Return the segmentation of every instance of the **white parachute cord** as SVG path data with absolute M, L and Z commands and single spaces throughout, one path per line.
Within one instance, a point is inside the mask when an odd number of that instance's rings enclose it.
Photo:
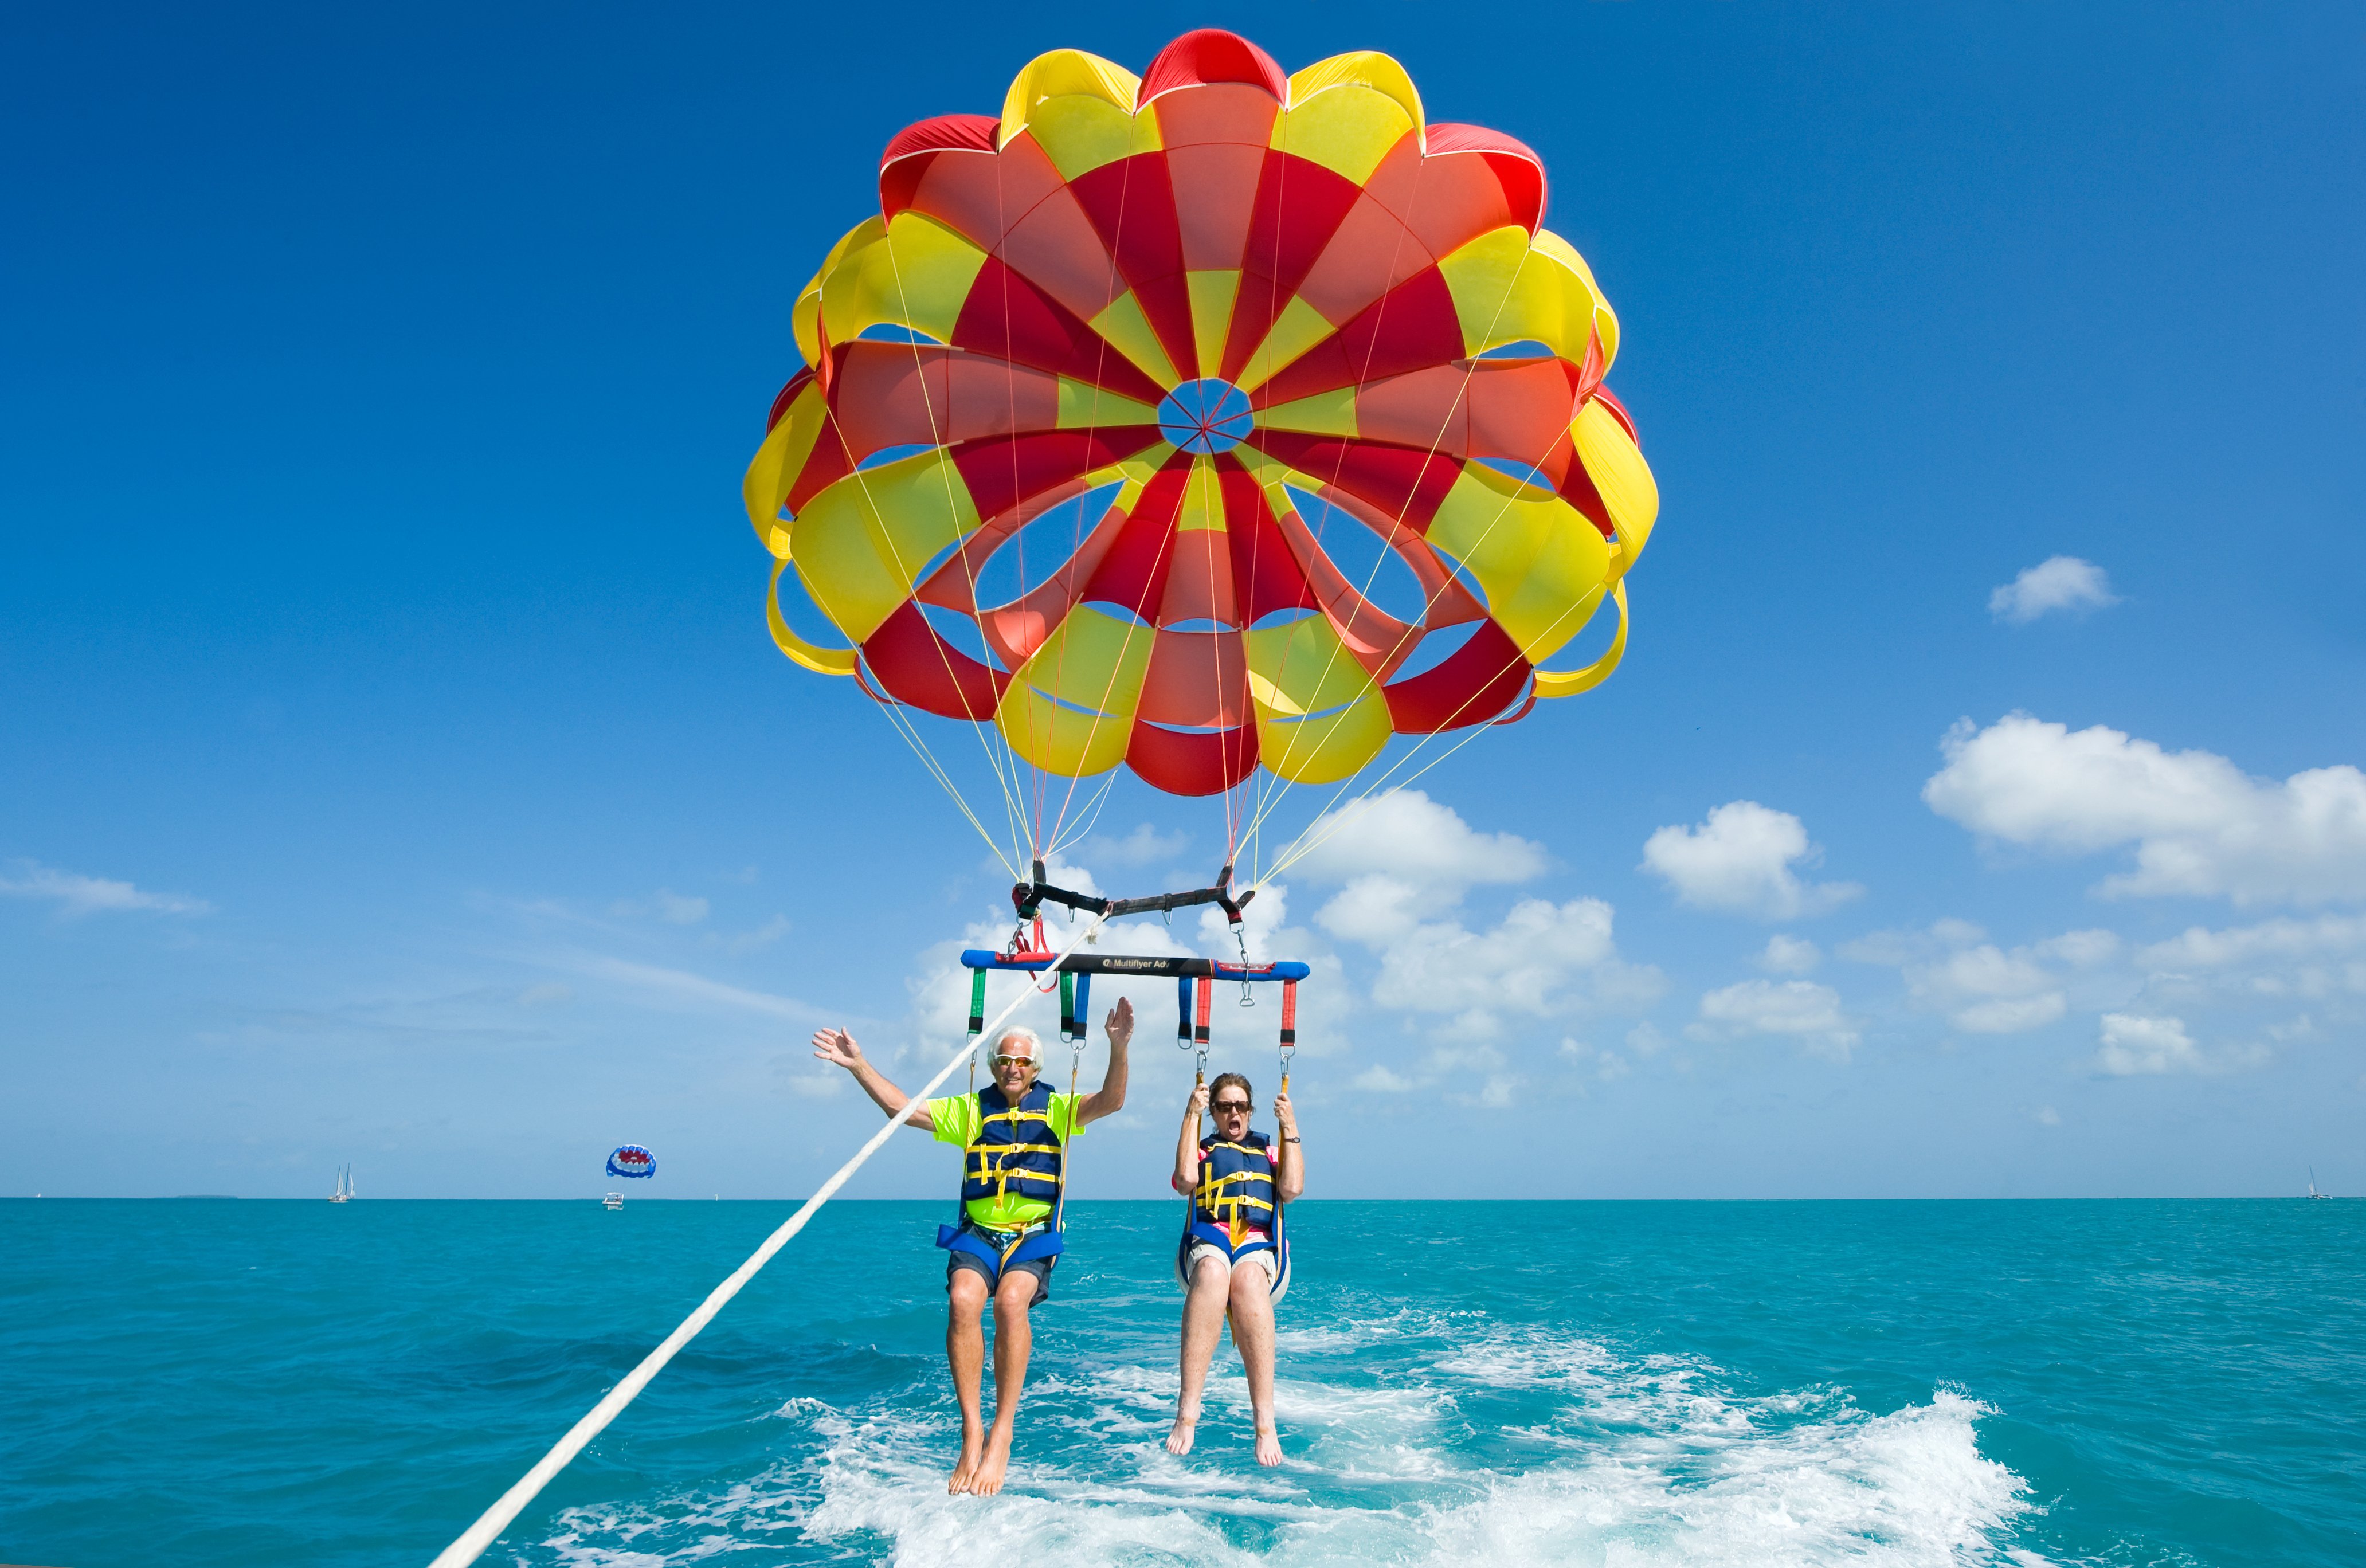
M 989 1038 L 1035 993 L 1031 985 L 978 1035 L 971 1039 L 892 1117 L 731 1275 L 720 1283 L 683 1322 L 598 1403 L 545 1456 L 431 1563 L 430 1568 L 464 1568 L 484 1552 L 546 1485 L 631 1403 L 654 1377 L 771 1259 L 926 1100 L 973 1054 L 975 1038 Z M 1050 967 L 1056 974 L 1059 962 L 1073 953 L 1103 921 L 1098 914 L 1087 921 Z

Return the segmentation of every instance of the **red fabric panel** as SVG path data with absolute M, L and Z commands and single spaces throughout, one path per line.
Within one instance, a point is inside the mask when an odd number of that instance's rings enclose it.
M 1123 285 L 1132 289 L 1171 361 L 1188 376 L 1194 362 L 1193 334 L 1176 201 L 1166 157 L 1160 153 L 1145 153 L 1101 165 L 1073 181 L 1070 189 L 1103 244 L 1113 256 Z
M 1259 486 L 1229 453 L 1216 457 L 1226 523 L 1224 536 L 1230 550 L 1234 596 L 1240 625 L 1248 626 L 1279 610 L 1319 607 L 1301 566 L 1276 521 Z
M 1177 88 L 1213 83 L 1241 83 L 1260 86 L 1278 103 L 1287 96 L 1288 76 L 1273 59 L 1251 41 L 1222 29 L 1203 28 L 1185 33 L 1163 49 L 1145 71 L 1136 97 L 1142 106 Z
M 1375 378 L 1399 374 L 1459 359 L 1463 354 L 1462 333 L 1453 299 L 1442 276 L 1433 265 L 1377 300 L 1253 393 L 1253 402 L 1261 407 L 1296 400 Z
M 794 477 L 783 502 L 793 515 L 799 512 L 823 489 L 854 470 L 856 459 L 849 454 L 837 431 L 835 417 L 827 419 L 803 468 Z
M 1200 728 L 1231 728 L 1250 722 L 1245 660 L 1241 635 L 1238 631 L 1189 632 L 1162 629 L 1156 633 L 1135 711 L 1137 718 L 1156 723 Z
M 1462 361 L 1368 382 L 1357 391 L 1358 428 L 1363 439 L 1437 450 L 1454 457 L 1499 458 L 1546 467 L 1555 480 L 1565 465 L 1569 425 L 1575 414 L 1574 368 L 1553 357 Z M 1557 452 L 1564 456 L 1559 467 L 1549 460 Z
M 1559 494 L 1590 521 L 1607 538 L 1613 537 L 1614 526 L 1606 504 L 1582 462 L 1571 460 L 1556 487 Z
M 963 442 L 1019 430 L 1045 430 L 1057 426 L 1059 382 L 1051 373 L 933 345 L 859 341 L 844 345 L 828 398 L 840 434 L 859 460 L 886 447 L 916 443 L 933 445 Z
M 930 159 L 911 161 L 927 166 L 909 199 L 911 209 L 940 220 L 990 254 L 997 253 L 1008 230 L 1047 198 L 1065 190 L 1065 178 L 1031 138 L 1021 136 L 997 153 L 975 154 L 952 150 Z
M 1108 344 L 1082 321 L 1000 262 L 989 257 L 972 288 L 954 327 L 952 345 L 1064 374 L 1155 406 L 1164 397 L 1164 389 Z
M 898 700 L 943 717 L 990 719 L 1010 678 L 954 648 L 930 626 L 918 605 L 907 599 L 862 645 L 862 659 L 884 691 Z
M 1167 628 L 1188 622 L 1206 620 L 1238 626 L 1230 551 L 1222 529 L 1177 530 L 1168 547 L 1170 564 L 1155 624 Z
M 1383 687 L 1394 729 L 1401 733 L 1427 733 L 1480 724 L 1493 719 L 1519 697 L 1533 668 L 1506 632 L 1491 619 L 1481 626 L 1462 648 L 1428 671 Z
M 1172 795 L 1193 796 L 1217 794 L 1244 781 L 1257 766 L 1257 732 L 1253 725 L 1215 732 L 1192 732 L 1161 728 L 1154 725 L 1136 723 L 1130 736 L 1126 763 L 1152 787 Z
M 1540 223 L 1547 197 L 1546 176 L 1540 156 L 1516 140 L 1483 127 L 1452 123 L 1436 123 L 1427 127 L 1425 139 L 1428 156 L 1434 159 L 1448 154 L 1477 153 L 1500 186 L 1510 220 L 1519 223 L 1533 234 Z
M 1274 151 L 1266 156 L 1251 213 L 1247 243 L 1243 257 L 1244 276 L 1223 355 L 1222 376 L 1234 380 L 1355 203 L 1359 187 L 1320 164 Z
M 1382 515 L 1423 533 L 1460 471 L 1461 462 L 1448 455 L 1369 442 L 1260 429 L 1251 434 L 1248 444 L 1320 483 L 1334 485 L 1369 504 Z
M 1118 426 L 1091 431 L 1056 430 L 985 438 L 953 447 L 952 457 L 981 519 L 995 517 L 1026 499 L 1087 473 L 1116 462 L 1160 440 L 1155 426 Z
M 815 373 L 810 367 L 801 368 L 786 382 L 773 400 L 767 416 L 765 426 L 767 435 L 775 427 L 801 390 L 815 378 Z
M 1361 194 L 1298 289 L 1300 296 L 1331 322 L 1348 321 L 1391 290 L 1409 281 L 1436 260 L 1394 214 L 1368 193 Z
M 1113 544 L 1079 596 L 1083 601 L 1121 604 L 1147 622 L 1164 596 L 1166 577 L 1172 564 L 1171 535 L 1183 501 L 1190 459 L 1181 454 L 1146 485 Z
M 1242 266 L 1256 189 L 1268 154 L 1262 141 L 1253 144 L 1219 143 L 1178 146 L 1170 145 L 1165 156 L 1177 204 L 1183 264 L 1188 270 L 1233 270 Z M 1202 89 L 1168 102 L 1204 98 L 1213 93 L 1245 96 L 1247 88 Z M 1202 375 L 1217 375 L 1220 365 L 1201 367 Z
M 910 125 L 891 141 L 882 155 L 880 181 L 882 216 L 891 219 L 908 206 L 939 152 L 950 151 L 992 155 L 999 119 L 988 116 L 962 114 L 938 117 Z

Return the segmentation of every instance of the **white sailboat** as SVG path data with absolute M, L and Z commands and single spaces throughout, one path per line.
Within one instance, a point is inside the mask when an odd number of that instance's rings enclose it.
M 334 1190 L 328 1201 L 333 1203 L 344 1203 L 351 1201 L 355 1196 L 350 1166 L 340 1167 Z
M 2309 1169 L 2308 1198 L 2312 1200 L 2323 1200 L 2329 1199 L 2331 1195 L 2317 1189 L 2314 1180 L 2313 1166 Z

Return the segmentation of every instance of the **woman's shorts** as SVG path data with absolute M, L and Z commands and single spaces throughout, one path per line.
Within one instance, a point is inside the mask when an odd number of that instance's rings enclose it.
M 1261 1266 L 1268 1274 L 1269 1285 L 1277 1274 L 1277 1254 L 1271 1247 L 1266 1247 L 1245 1254 L 1232 1267 Z M 1187 1272 L 1195 1277 L 1202 1258 L 1214 1258 L 1220 1261 L 1226 1260 L 1226 1250 L 1212 1244 L 1201 1242 L 1193 1247 L 1188 1258 Z

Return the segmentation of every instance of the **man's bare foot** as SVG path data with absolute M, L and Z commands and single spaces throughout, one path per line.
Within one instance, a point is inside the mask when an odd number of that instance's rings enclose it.
M 1256 1456 L 1257 1462 L 1266 1466 L 1277 1466 L 1281 1462 L 1283 1455 L 1277 1429 L 1269 1426 L 1259 1426 L 1256 1429 Z
M 1191 1450 L 1195 1438 L 1197 1416 L 1177 1413 L 1165 1446 L 1168 1453 L 1179 1456 L 1188 1455 Z
M 949 1480 L 948 1494 L 960 1495 L 972 1491 L 974 1478 L 981 1459 L 983 1448 L 983 1433 L 976 1431 L 964 1432 L 960 1458 Z
M 1012 1441 L 1012 1433 L 997 1427 L 988 1437 L 983 1454 L 971 1478 L 967 1490 L 975 1495 L 994 1495 L 1002 1489 Z

